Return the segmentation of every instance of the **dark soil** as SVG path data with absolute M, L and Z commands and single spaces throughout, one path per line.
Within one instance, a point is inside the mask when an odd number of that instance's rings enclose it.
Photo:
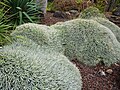
M 112 65 L 109 67 L 104 66 L 102 65 L 98 65 L 93 67 L 87 66 L 83 64 L 78 62 L 77 60 L 73 60 L 72 63 L 73 63 L 77 66 L 80 71 L 82 76 L 83 86 L 82 90 L 120 90 L 120 64 L 116 64 Z M 109 68 L 110 69 L 114 72 L 111 73 L 108 73 L 106 72 Z M 105 72 L 105 74 L 105 75 L 100 74 L 101 71 Z
M 93 67 L 87 66 L 81 63 L 76 60 L 72 60 L 72 63 L 76 65 L 80 71 L 80 72 L 82 76 L 83 85 L 82 90 L 120 90 L 120 63 L 118 64 L 111 65 L 110 67 L 105 67 L 107 66 L 101 65 L 99 64 Z M 48 13 L 44 16 L 46 17 L 42 19 L 41 22 L 41 23 L 46 25 L 50 25 L 54 24 L 58 22 L 63 22 L 68 20 L 70 19 L 60 18 L 53 17 L 53 13 L 49 12 L 46 12 Z M 109 69 L 113 71 L 111 72 L 107 72 L 108 69 L 109 71 Z M 109 16 L 106 16 L 110 18 L 108 19 L 111 19 L 109 15 L 110 14 L 106 14 Z M 116 25 L 118 25 L 119 27 L 120 23 Z M 100 73 L 102 72 L 105 74 Z
M 52 25 L 58 22 L 63 22 L 68 20 L 70 19 L 64 18 L 53 17 L 53 13 L 51 12 L 47 12 L 45 16 L 41 21 L 42 24 L 48 25 Z

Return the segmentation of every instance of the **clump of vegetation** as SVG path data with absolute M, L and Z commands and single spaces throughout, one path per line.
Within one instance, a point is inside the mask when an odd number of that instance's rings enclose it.
M 47 11 L 54 11 L 52 12 L 56 11 L 56 9 L 53 2 L 48 2 L 47 9 Z
M 79 61 L 84 63 L 88 65 L 95 65 L 100 62 L 103 61 L 105 65 L 109 65 L 108 66 L 116 62 L 120 61 L 120 44 L 117 40 L 115 36 L 111 30 L 105 26 L 104 26 L 96 21 L 89 19 L 90 20 L 82 19 L 78 19 L 69 21 L 59 24 L 58 24 L 51 26 L 59 30 L 61 34 L 62 39 L 63 38 L 62 42 L 64 43 L 63 47 L 65 48 L 65 56 L 66 56 L 71 60 L 76 59 L 76 57 Z
M 30 90 L 45 90 L 43 89 L 52 90 L 81 90 L 81 83 L 82 85 L 81 76 L 79 73 L 79 70 L 71 63 L 69 61 L 65 56 L 61 54 L 54 51 L 50 51 L 47 49 L 45 49 L 40 46 L 33 41 L 30 40 L 24 37 L 24 39 L 21 39 L 21 42 L 17 41 L 13 42 L 14 43 L 8 46 L 5 46 L 1 49 L 0 50 L 0 89 L 3 90 L 13 89 L 15 90 L 19 89 Z
M 114 34 L 119 42 L 120 42 L 120 28 L 116 25 L 108 20 L 109 19 L 99 17 L 98 18 L 94 18 L 94 20 L 95 20 L 106 27 L 110 29 Z
M 7 8 L 3 9 L 7 11 L 5 15 L 9 18 L 6 18 L 10 21 L 9 22 L 13 24 L 13 26 L 17 27 L 15 26 L 28 22 L 37 22 L 38 19 L 39 21 L 38 16 L 39 13 L 41 13 L 37 10 L 36 3 L 33 2 L 33 0 L 5 0 L 3 1 L 1 2 L 3 3 L 0 3 L 1 4 L 4 6 L 7 6 L 5 7 Z
M 40 25 L 32 23 L 29 23 L 25 24 L 18 26 L 14 32 L 12 34 L 13 37 L 23 36 L 30 39 L 36 43 L 41 46 L 46 46 L 44 47 L 50 48 L 58 52 L 61 52 L 61 54 L 64 50 L 61 44 L 61 37 L 59 37 L 59 35 L 57 31 L 58 30 L 53 29 L 55 28 L 51 28 L 48 26 L 44 25 Z
M 101 11 L 97 8 L 92 6 L 87 8 L 81 12 L 79 17 L 85 19 L 89 19 L 97 17 L 100 17 L 105 18 L 105 15 L 102 13 L 99 12 Z
M 8 23 L 7 25 L 6 19 L 5 15 L 4 17 L 5 13 L 3 10 L 4 10 L 4 7 L 0 9 L 0 46 L 2 46 L 9 42 L 11 42 L 10 35 L 10 31 L 11 27 Z
M 120 28 L 116 25 L 108 20 L 103 13 L 100 13 L 100 10 L 95 7 L 90 7 L 82 11 L 79 17 L 83 19 L 91 19 L 96 21 L 108 28 L 114 33 L 118 41 L 120 42 Z
M 106 0 L 96 0 L 96 4 L 95 2 L 94 5 L 92 6 L 94 6 L 100 10 L 101 12 L 105 12 L 106 4 L 109 2 Z

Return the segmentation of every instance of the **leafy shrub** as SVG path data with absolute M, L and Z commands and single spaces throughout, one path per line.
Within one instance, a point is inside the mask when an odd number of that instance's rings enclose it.
M 50 28 L 49 26 L 41 25 L 30 23 L 26 23 L 28 24 L 24 24 L 22 25 L 17 27 L 16 29 L 12 34 L 12 36 L 18 36 L 16 37 L 21 36 L 22 36 L 26 37 L 30 39 L 39 45 L 44 46 L 48 48 L 50 48 L 57 51 L 57 52 L 61 52 L 61 54 L 64 50 L 61 44 L 61 37 L 59 37 L 59 35 L 57 31 L 58 30 L 53 29 L 55 28 Z
M 100 10 L 102 12 L 104 12 L 106 7 L 105 7 L 108 1 L 104 0 L 96 0 L 96 3 L 93 5 Z
M 33 42 L 31 42 L 31 44 L 26 43 L 30 46 L 25 46 L 27 45 L 23 43 L 21 44 L 17 42 L 14 43 L 8 46 L 2 47 L 4 48 L 0 50 L 0 89 L 3 90 L 22 90 L 20 89 L 27 90 L 81 90 L 81 77 L 79 73 L 79 70 L 71 63 L 69 61 L 65 56 L 59 53 L 57 53 L 53 51 L 49 52 L 44 49 L 43 49 Z M 22 41 L 25 42 L 27 41 Z
M 102 25 L 96 21 L 89 19 L 90 20 L 82 19 L 75 19 L 77 20 L 73 20 L 51 26 L 59 30 L 63 39 L 62 42 L 65 44 L 63 45 L 65 48 L 65 56 L 66 56 L 71 60 L 76 58 L 80 61 L 88 65 L 95 65 L 101 61 L 102 61 L 106 64 L 104 65 L 109 65 L 119 61 L 120 59 L 120 44 L 117 40 L 115 36 L 110 29 Z

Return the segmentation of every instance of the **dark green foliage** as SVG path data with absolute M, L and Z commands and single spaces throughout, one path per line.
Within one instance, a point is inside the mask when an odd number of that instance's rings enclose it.
M 3 12 L 4 8 L 1 8 L 0 11 L 0 46 L 1 46 L 7 43 L 7 42 L 11 42 L 10 37 L 10 30 L 11 26 L 6 23 L 6 18 L 4 16 L 4 10 Z
M 40 13 L 36 8 L 36 3 L 35 3 L 31 0 L 6 0 L 2 2 L 2 5 L 6 6 L 5 10 L 7 10 L 6 15 L 8 18 L 8 19 L 10 22 L 11 23 L 15 26 L 18 25 L 28 22 L 37 22 L 38 19 L 39 21 L 38 16 L 39 12 Z
M 102 13 L 100 13 L 99 9 L 95 7 L 90 7 L 86 9 L 81 12 L 79 17 L 85 19 L 91 19 L 95 17 L 100 17 L 105 18 L 105 15 Z

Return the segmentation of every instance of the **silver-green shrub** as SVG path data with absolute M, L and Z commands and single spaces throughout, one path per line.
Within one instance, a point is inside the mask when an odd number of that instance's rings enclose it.
M 58 31 L 53 28 L 48 27 L 50 26 L 36 24 L 32 23 L 26 23 L 28 24 L 24 24 L 17 27 L 15 31 L 11 34 L 14 38 L 17 37 L 21 37 L 25 38 L 23 37 L 30 39 L 36 43 L 41 46 L 48 47 L 52 49 L 57 51 L 58 52 L 62 53 L 64 50 L 64 49 L 61 44 L 61 40 L 57 32 Z
M 77 19 L 73 20 L 51 26 L 58 30 L 61 35 L 62 39 L 63 38 L 62 42 L 65 44 L 63 45 L 65 48 L 65 55 L 71 60 L 76 58 L 80 61 L 88 65 L 95 65 L 101 61 L 102 61 L 107 65 L 109 65 L 119 61 L 120 59 L 120 44 L 117 40 L 115 36 L 110 29 L 101 24 L 96 21 L 89 19 L 90 20 L 82 19 Z
M 115 35 L 118 41 L 120 42 L 120 28 L 116 25 L 107 19 L 103 13 L 100 13 L 99 9 L 98 9 L 94 7 L 90 7 L 86 9 L 81 12 L 79 18 L 86 19 L 90 19 L 95 20 L 101 24 L 109 28 Z
M 95 18 L 92 19 L 95 20 L 101 24 L 109 28 L 115 35 L 118 41 L 120 42 L 120 27 L 119 27 L 107 19 L 99 17 Z
M 81 83 L 82 85 L 81 77 L 79 73 L 79 70 L 71 63 L 69 61 L 65 56 L 59 53 L 57 53 L 53 51 L 49 52 L 42 48 L 38 45 L 32 41 L 30 42 L 29 43 L 24 41 L 24 43 L 20 44 L 22 42 L 18 41 L 20 42 L 15 42 L 12 44 L 8 46 L 3 47 L 3 49 L 0 49 L 0 90 L 81 90 Z
M 99 9 L 95 7 L 91 7 L 93 6 L 89 7 L 84 10 L 80 13 L 79 17 L 84 19 L 88 19 L 96 17 L 99 17 L 106 18 L 104 14 L 102 13 L 100 13 Z

